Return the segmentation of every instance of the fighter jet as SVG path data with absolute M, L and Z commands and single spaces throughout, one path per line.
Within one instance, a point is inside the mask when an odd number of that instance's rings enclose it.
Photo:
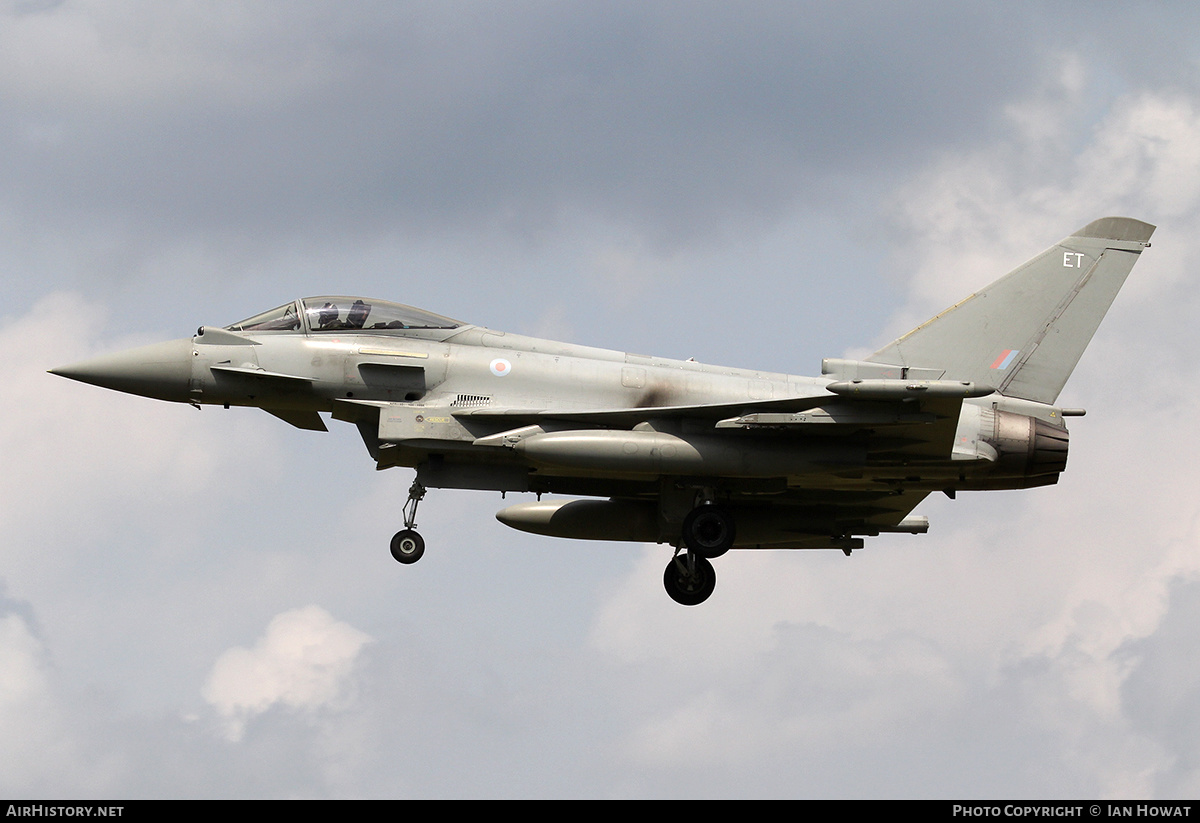
M 928 520 L 910 513 L 931 492 L 1030 488 L 1055 484 L 1066 465 L 1069 435 L 1063 420 L 1085 411 L 1055 405 L 1061 390 L 1155 228 L 1132 218 L 1110 217 L 1094 221 L 1010 273 L 860 361 L 828 357 L 818 377 L 803 377 L 645 356 L 504 333 L 388 301 L 335 295 L 299 299 L 225 327 L 201 326 L 192 337 L 129 350 L 54 369 L 51 373 L 119 391 L 190 405 L 255 406 L 301 429 L 326 431 L 324 415 L 356 425 L 377 468 L 407 467 L 417 470 L 390 551 L 399 563 L 414 563 L 424 554 L 425 542 L 415 528 L 418 505 L 430 487 L 533 493 L 537 499 L 503 508 L 496 518 L 517 530 L 565 538 L 660 543 L 674 548 L 663 579 L 669 596 L 683 605 L 698 605 L 712 594 L 717 579 L 711 561 L 732 549 L 839 549 L 847 555 L 880 533 L 926 533 Z

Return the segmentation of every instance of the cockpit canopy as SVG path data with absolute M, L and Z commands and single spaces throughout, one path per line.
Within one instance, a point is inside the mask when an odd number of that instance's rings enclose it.
M 299 331 L 307 333 L 362 331 L 376 333 L 414 329 L 455 329 L 465 324 L 458 321 L 416 308 L 386 301 L 344 296 L 319 296 L 294 301 L 225 327 L 227 330 L 240 332 Z

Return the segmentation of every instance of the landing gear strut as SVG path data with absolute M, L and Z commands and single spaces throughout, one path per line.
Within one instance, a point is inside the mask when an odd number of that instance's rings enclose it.
M 420 534 L 414 530 L 417 507 L 426 492 L 426 488 L 415 479 L 409 491 L 409 496 L 403 508 L 404 529 L 396 533 L 391 540 L 390 549 L 394 559 L 403 564 L 411 564 L 417 562 L 423 554 L 425 548 L 424 541 Z
M 712 564 L 706 559 L 690 550 L 681 555 L 678 551 L 668 564 L 664 573 L 664 585 L 669 596 L 678 603 L 685 605 L 697 605 L 703 602 L 712 594 L 716 584 L 716 575 Z

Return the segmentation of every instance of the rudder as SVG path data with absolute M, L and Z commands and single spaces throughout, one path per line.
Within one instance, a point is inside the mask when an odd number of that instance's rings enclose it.
M 1094 221 L 989 286 L 948 309 L 874 353 L 867 361 L 901 366 L 945 369 L 944 379 L 963 380 L 992 386 L 1005 395 L 1046 403 L 1054 402 L 1156 227 L 1128 217 L 1106 217 Z

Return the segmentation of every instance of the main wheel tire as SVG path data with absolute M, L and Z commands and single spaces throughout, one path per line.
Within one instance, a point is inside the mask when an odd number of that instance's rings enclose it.
M 735 538 L 735 525 L 732 516 L 724 509 L 714 505 L 701 505 L 689 512 L 683 521 L 682 530 L 683 539 L 688 548 L 700 557 L 712 559 L 721 556 L 733 547 Z
M 694 572 L 689 573 L 686 558 L 677 556 L 669 562 L 664 573 L 664 585 L 669 596 L 678 603 L 689 606 L 703 603 L 714 591 L 716 583 L 716 575 L 713 566 L 705 558 L 697 556 L 695 560 Z
M 423 539 L 415 530 L 405 529 L 398 532 L 393 536 L 390 546 L 392 556 L 397 561 L 403 564 L 411 564 L 416 562 L 422 557 L 425 547 Z

